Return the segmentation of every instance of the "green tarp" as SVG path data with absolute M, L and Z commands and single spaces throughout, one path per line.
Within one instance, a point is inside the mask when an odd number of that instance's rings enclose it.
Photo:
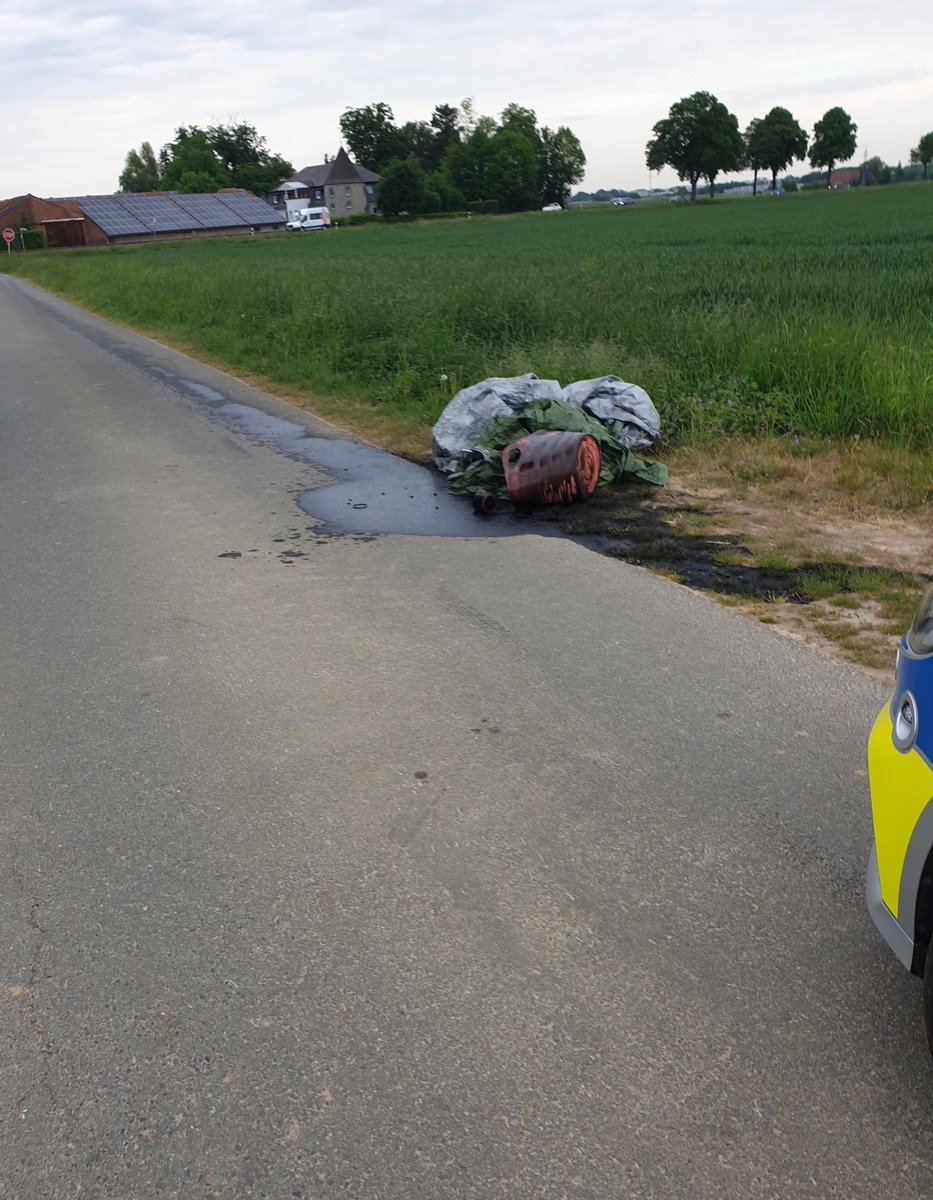
M 472 494 L 478 491 L 488 491 L 504 499 L 509 498 L 501 461 L 501 452 L 508 444 L 539 430 L 578 432 L 591 435 L 599 444 L 602 457 L 599 486 L 620 482 L 629 477 L 659 485 L 667 484 L 668 471 L 664 463 L 643 461 L 617 442 L 612 435 L 612 429 L 582 410 L 557 399 L 541 399 L 530 402 L 517 415 L 495 417 L 483 431 L 476 444 L 476 449 L 489 455 L 491 461 L 476 457 L 473 450 L 462 455 L 455 470 L 448 478 L 451 491 L 460 494 Z

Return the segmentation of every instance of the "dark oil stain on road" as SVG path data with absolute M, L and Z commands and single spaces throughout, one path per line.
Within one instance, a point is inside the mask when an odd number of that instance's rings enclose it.
M 528 514 L 505 505 L 488 514 L 478 513 L 465 498 L 451 495 L 442 474 L 371 446 L 347 439 L 313 436 L 305 426 L 234 401 L 216 389 L 177 375 L 166 380 L 232 429 L 260 443 L 272 444 L 282 453 L 323 470 L 334 482 L 302 492 L 296 500 L 303 512 L 321 523 L 315 531 L 325 536 L 350 535 L 369 537 L 384 534 L 459 537 L 500 537 L 531 533 L 562 537 L 633 564 L 660 569 L 694 589 L 754 599 L 782 599 L 799 605 L 810 602 L 801 587 L 801 569 L 763 568 L 741 561 L 748 553 L 739 535 L 721 534 L 716 536 L 690 535 L 672 528 L 671 517 L 678 513 L 678 501 L 673 496 L 659 502 L 658 488 L 636 483 L 600 491 L 585 505 L 550 505 Z M 727 550 L 737 559 L 733 562 L 722 561 Z M 811 571 L 833 564 L 810 564 Z
M 486 516 L 477 514 L 467 502 L 450 494 L 442 474 L 371 446 L 347 439 L 312 436 L 303 425 L 269 414 L 257 408 L 230 400 L 218 390 L 179 376 L 165 379 L 204 407 L 216 420 L 260 443 L 271 444 L 291 458 L 311 464 L 325 472 L 335 482 L 301 492 L 296 501 L 303 512 L 321 522 L 321 534 L 401 534 L 419 536 L 472 537 L 502 537 L 528 533 L 559 535 L 561 531 L 526 514 L 507 511 Z

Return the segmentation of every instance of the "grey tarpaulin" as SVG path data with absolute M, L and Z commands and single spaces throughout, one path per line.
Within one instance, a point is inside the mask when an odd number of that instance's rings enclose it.
M 567 403 L 582 409 L 601 421 L 620 444 L 628 448 L 648 448 L 661 431 L 659 414 L 649 396 L 641 387 L 624 381 L 612 374 L 601 378 L 571 383 L 563 391 L 561 398 Z
M 476 446 L 484 430 L 497 417 L 517 415 L 527 404 L 537 400 L 560 400 L 597 418 L 619 444 L 628 449 L 649 447 L 660 432 L 660 418 L 648 394 L 639 386 L 625 382 L 615 375 L 572 383 L 563 389 L 556 380 L 543 380 L 531 373 L 513 378 L 490 378 L 458 392 L 444 409 L 432 431 L 432 450 L 437 467 L 448 474 L 454 470 L 461 455 Z
M 483 431 L 495 417 L 519 413 L 529 402 L 538 399 L 559 399 L 563 393 L 560 384 L 554 380 L 542 380 L 530 373 L 522 376 L 510 378 L 490 378 L 459 391 L 447 405 L 434 427 L 432 434 L 432 451 L 436 465 L 446 473 L 453 471 L 461 454 L 473 448 Z

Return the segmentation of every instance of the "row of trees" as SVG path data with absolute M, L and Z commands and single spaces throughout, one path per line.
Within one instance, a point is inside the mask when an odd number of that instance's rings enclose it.
M 764 117 L 754 119 L 742 134 L 737 118 L 712 94 L 700 91 L 672 104 L 668 117 L 653 126 L 654 136 L 646 147 L 646 164 L 651 171 L 670 165 L 682 180 L 689 181 L 692 202 L 696 200 L 698 180 L 708 180 L 711 196 L 715 194 L 715 179 L 721 173 L 734 172 L 746 167 L 753 170 L 755 192 L 759 171 L 769 170 L 772 177 L 772 188 L 776 187 L 778 173 L 808 155 L 812 167 L 827 167 L 827 185 L 837 163 L 847 161 L 855 152 L 857 127 L 842 107 L 832 107 L 815 123 L 812 141 L 787 108 L 774 107 Z
M 241 123 L 228 125 L 213 125 L 204 130 L 194 125 L 176 129 L 175 140 L 162 147 L 157 157 L 150 142 L 143 142 L 139 150 L 132 149 L 127 153 L 124 168 L 119 179 L 119 189 L 124 192 L 137 192 L 167 190 L 183 193 L 209 193 L 225 187 L 245 188 L 262 197 L 294 173 L 293 164 L 269 151 L 265 140 L 251 124 Z
M 572 184 L 582 181 L 586 160 L 580 142 L 568 127 L 538 127 L 536 112 L 513 103 L 504 108 L 499 121 L 476 113 L 472 100 L 466 99 L 459 106 L 437 105 L 429 121 L 414 121 L 396 126 L 391 108 L 383 102 L 346 110 L 340 119 L 341 134 L 354 161 L 382 176 L 376 194 L 378 210 L 387 215 L 451 211 L 484 203 L 506 213 L 567 201 Z

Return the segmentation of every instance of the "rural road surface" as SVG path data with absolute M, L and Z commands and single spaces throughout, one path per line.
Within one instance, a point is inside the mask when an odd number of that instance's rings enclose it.
M 883 687 L 665 581 L 527 527 L 467 517 L 462 537 L 348 533 L 307 516 L 324 475 L 300 450 L 334 434 L 265 394 L 0 276 L 0 1195 L 5 1200 L 351 1197 L 367 1200 L 829 1197 L 929 1197 L 933 1192 L 933 1077 L 923 1044 L 918 989 L 878 938 L 862 905 L 862 878 L 870 840 L 863 744 Z M 338 499 L 364 532 L 379 507 L 364 480 Z M 388 507 L 414 501 L 417 480 L 388 466 L 379 483 Z

